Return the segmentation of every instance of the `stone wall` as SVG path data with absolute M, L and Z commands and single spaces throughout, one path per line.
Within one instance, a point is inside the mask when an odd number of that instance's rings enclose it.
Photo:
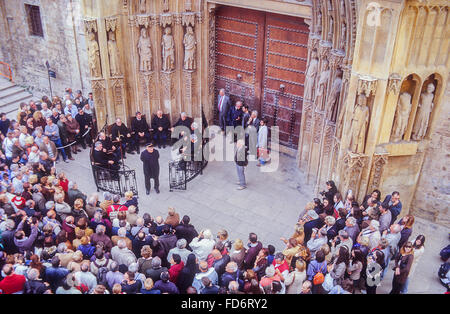
M 443 105 L 441 109 L 434 133 L 431 137 L 431 141 L 428 147 L 425 151 L 425 159 L 411 206 L 411 214 L 418 216 L 445 226 L 450 226 L 450 171 L 450 117 L 450 83 L 448 83 L 445 94 Z
M 0 48 L 3 61 L 12 65 L 14 79 L 17 84 L 27 87 L 37 97 L 50 94 L 47 70 L 45 63 L 48 59 L 52 69 L 56 72 L 57 79 L 52 79 L 53 95 L 63 96 L 65 87 L 70 87 L 74 90 L 82 89 L 85 95 L 91 90 L 88 78 L 87 57 L 83 26 L 81 22 L 80 5 L 80 0 L 26 0 L 8 1 L 0 0 L 0 18 L 6 27 L 5 31 L 0 32 Z M 25 4 L 36 5 L 40 7 L 40 12 L 44 37 L 31 35 L 28 20 Z

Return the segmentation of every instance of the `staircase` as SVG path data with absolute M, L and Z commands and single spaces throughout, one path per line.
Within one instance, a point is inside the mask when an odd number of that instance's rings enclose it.
M 7 114 L 8 119 L 13 119 L 17 120 L 17 113 L 20 103 L 24 102 L 28 103 L 34 96 L 23 88 L 18 86 L 11 82 L 6 78 L 0 77 L 0 112 L 3 112 Z

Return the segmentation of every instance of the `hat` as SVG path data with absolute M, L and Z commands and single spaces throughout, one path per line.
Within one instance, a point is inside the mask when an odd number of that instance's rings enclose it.
M 149 143 L 145 146 L 148 148 L 149 147 L 153 147 L 153 143 Z

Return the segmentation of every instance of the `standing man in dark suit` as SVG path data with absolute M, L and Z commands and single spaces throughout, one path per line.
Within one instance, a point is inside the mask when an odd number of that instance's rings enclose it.
M 231 102 L 229 97 L 225 95 L 225 89 L 221 89 L 219 92 L 218 99 L 218 104 L 219 120 L 219 124 L 223 135 L 226 128 L 227 124 L 228 113 L 230 109 L 231 105 Z
M 146 194 L 148 195 L 150 194 L 151 184 L 150 179 L 154 178 L 155 190 L 158 195 L 160 193 L 159 188 L 159 151 L 154 149 L 153 144 L 149 144 L 145 150 L 141 154 L 140 158 L 143 163 L 143 169 L 145 178 L 145 182 Z
M 136 151 L 139 155 L 140 151 L 140 144 L 139 146 L 140 139 L 145 138 L 147 144 L 148 143 L 149 143 L 151 139 L 150 132 L 150 128 L 144 116 L 143 118 L 141 112 L 138 111 L 133 119 L 131 123 L 131 130 L 134 137 L 134 140 L 136 148 Z

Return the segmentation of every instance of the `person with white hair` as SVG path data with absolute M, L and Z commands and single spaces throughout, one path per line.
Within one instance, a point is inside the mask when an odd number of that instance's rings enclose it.
M 167 115 L 164 115 L 162 110 L 158 110 L 156 114 L 156 115 L 153 116 L 151 123 L 151 127 L 153 130 L 153 138 L 155 142 L 158 146 L 160 149 L 162 144 L 164 149 L 166 146 L 166 142 L 169 137 L 170 123 L 169 119 Z
M 73 207 L 74 203 L 76 199 L 81 199 L 83 200 L 83 204 L 86 204 L 87 195 L 81 192 L 78 188 L 78 186 L 76 182 L 74 181 L 70 181 L 68 185 L 68 193 L 67 191 L 69 201 L 68 204 Z
M 112 259 L 118 263 L 120 267 L 120 265 L 124 265 L 127 267 L 133 263 L 136 263 L 137 259 L 133 252 L 127 247 L 127 243 L 122 239 L 121 239 L 117 241 L 117 246 L 114 246 L 111 250 L 111 255 Z
M 40 152 L 37 146 L 32 146 L 31 149 L 30 154 L 28 156 L 28 162 L 33 163 L 38 163 L 40 158 L 39 153 L 40 155 Z
M 91 272 L 89 271 L 90 269 L 90 265 L 89 261 L 83 261 L 80 267 L 80 271 L 79 271 L 74 274 L 77 281 L 81 284 L 83 284 L 87 286 L 90 292 L 94 291 L 93 290 L 97 285 L 97 279 L 95 275 Z
M 24 294 L 44 294 L 50 288 L 39 278 L 40 274 L 39 271 L 35 268 L 30 268 L 27 272 L 26 276 L 27 280 L 24 286 Z
M 188 115 L 184 112 L 182 112 L 179 119 L 174 125 L 171 129 L 172 134 L 174 132 L 176 127 L 184 127 L 188 129 L 191 127 L 193 120 L 190 116 L 189 118 Z M 179 134 L 179 139 L 186 135 L 185 131 L 180 131 Z
M 147 228 L 144 224 L 145 222 L 143 218 L 142 217 L 138 217 L 136 221 L 136 226 L 134 226 L 132 227 L 130 232 L 133 237 L 137 237 L 136 236 L 139 232 L 143 232 L 146 236 L 150 234 L 149 231 L 148 226 Z
M 343 230 L 345 230 L 348 234 L 351 239 L 352 239 L 353 243 L 355 243 L 358 235 L 360 231 L 360 229 L 357 223 L 357 219 L 352 216 L 351 216 L 347 218 L 345 224 L 346 225 Z
M 361 231 L 361 232 L 358 237 L 358 243 L 361 236 L 367 236 L 369 240 L 369 246 L 370 250 L 372 250 L 376 247 L 377 247 L 381 238 L 381 235 L 379 231 L 379 222 L 376 220 L 371 220 L 369 226 Z
M 208 263 L 207 262 L 203 260 L 199 262 L 198 267 L 200 271 L 200 272 L 195 275 L 192 283 L 192 287 L 196 288 L 197 292 L 200 293 L 200 292 L 204 287 L 202 280 L 203 277 L 208 277 L 212 283 L 213 285 L 217 285 L 219 281 L 218 275 L 214 268 L 215 267 L 208 267 Z
M 172 255 L 174 254 L 178 254 L 180 256 L 183 263 L 186 264 L 188 256 L 193 252 L 189 251 L 186 247 L 187 245 L 187 241 L 184 239 L 179 239 L 176 243 L 176 247 L 169 250 L 167 257 L 168 262 L 169 261 L 172 259 Z
M 311 256 L 312 260 L 313 258 L 314 260 L 315 254 L 322 246 L 322 245 L 326 244 L 328 240 L 327 237 L 327 233 L 326 229 L 322 228 L 319 230 L 316 229 L 318 228 L 314 228 L 310 239 L 307 243 L 307 248 L 309 249 Z
M 215 244 L 211 230 L 208 229 L 204 229 L 206 230 L 201 231 L 199 235 L 195 238 L 193 239 L 189 245 L 192 249 L 194 254 L 195 254 L 199 261 L 206 260 L 208 256 L 214 248 Z
M 236 165 L 237 172 L 239 180 L 238 185 L 239 185 L 238 190 L 243 190 L 247 188 L 246 180 L 245 175 L 245 168 L 248 164 L 248 149 L 245 144 L 244 140 L 241 139 L 237 141 L 236 148 L 235 158 L 234 158 Z

